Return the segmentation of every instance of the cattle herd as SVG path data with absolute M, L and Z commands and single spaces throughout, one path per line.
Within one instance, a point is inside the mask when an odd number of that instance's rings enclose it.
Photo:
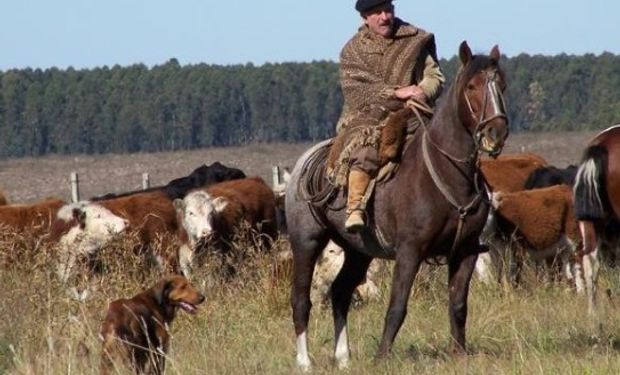
M 166 272 L 191 277 L 192 270 L 202 266 L 202 256 L 208 252 L 225 253 L 233 240 L 233 235 L 242 224 L 253 232 L 260 248 L 269 249 L 278 235 L 286 232 L 283 217 L 283 186 L 269 187 L 260 177 L 246 177 L 243 171 L 217 163 L 196 168 L 190 175 L 173 180 L 163 186 L 119 194 L 109 194 L 70 204 L 58 199 L 48 199 L 34 204 L 12 204 L 0 193 L 0 227 L 4 231 L 18 232 L 31 231 L 33 236 L 52 244 L 57 252 L 55 268 L 60 281 L 68 282 L 83 260 L 94 257 L 113 239 L 130 234 L 139 239 L 133 251 L 151 259 Z M 568 280 L 577 292 L 584 291 L 583 270 L 578 255 L 581 239 L 573 207 L 572 185 L 577 171 L 576 165 L 563 169 L 549 165 L 542 157 L 528 152 L 481 159 L 480 167 L 487 183 L 488 201 L 491 206 L 488 221 L 480 239 L 488 245 L 489 251 L 480 255 L 476 268 L 478 279 L 488 283 L 505 277 L 514 284 L 519 283 L 523 266 L 527 261 L 540 266 L 550 277 Z M 312 299 L 316 302 L 328 302 L 329 286 L 336 276 L 343 261 L 342 249 L 330 242 L 316 265 Z M 359 287 L 358 295 L 362 301 L 378 296 L 376 274 L 381 265 L 373 263 L 364 284 Z M 153 301 L 163 298 L 154 287 L 147 292 Z M 185 310 L 196 310 L 190 302 L 179 302 Z M 109 343 L 111 322 L 107 321 L 105 340 Z M 121 319 L 112 312 L 108 320 Z M 283 254 L 282 259 L 290 261 L 290 254 Z

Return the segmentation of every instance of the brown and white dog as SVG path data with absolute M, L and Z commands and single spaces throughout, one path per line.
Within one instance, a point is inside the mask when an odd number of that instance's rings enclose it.
M 103 347 L 101 355 L 101 374 L 108 374 L 114 367 L 114 363 L 121 364 L 128 364 L 136 373 L 163 374 L 165 365 L 165 356 L 168 350 L 169 342 L 169 326 L 175 317 L 176 311 L 180 308 L 191 314 L 196 313 L 198 305 L 204 301 L 205 297 L 194 288 L 185 277 L 176 275 L 162 279 L 151 288 L 129 299 L 119 299 L 110 303 L 106 316 L 101 328 L 101 338 L 103 342 Z

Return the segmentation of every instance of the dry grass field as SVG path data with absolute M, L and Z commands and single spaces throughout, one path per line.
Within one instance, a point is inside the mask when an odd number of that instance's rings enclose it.
M 486 286 L 474 279 L 470 295 L 468 329 L 469 356 L 455 358 L 448 354 L 449 335 L 447 305 L 446 268 L 427 266 L 420 273 L 410 299 L 408 316 L 396 340 L 393 355 L 385 361 L 376 362 L 372 360 L 381 336 L 384 315 L 389 299 L 389 268 L 380 279 L 381 299 L 351 310 L 349 329 L 352 353 L 351 369 L 342 373 L 354 374 L 620 374 L 620 282 L 617 269 L 603 269 L 600 282 L 599 308 L 595 317 L 587 316 L 585 299 L 577 295 L 564 283 L 541 283 L 531 271 L 517 290 L 501 284 Z M 1 233 L 0 254 L 11 259 L 0 271 L 0 374 L 97 374 L 100 348 L 98 330 L 108 303 L 114 299 L 133 296 L 156 281 L 162 275 L 145 265 L 143 260 L 126 252 L 131 240 L 119 240 L 104 249 L 100 259 L 104 270 L 91 279 L 77 278 L 78 285 L 90 285 L 94 291 L 87 300 L 80 302 L 71 297 L 55 277 L 53 250 L 19 233 Z M 295 374 L 294 353 L 294 334 L 289 303 L 290 274 L 280 267 L 275 254 L 256 254 L 249 243 L 238 241 L 234 252 L 247 255 L 238 257 L 238 275 L 225 282 L 214 278 L 213 261 L 193 278 L 208 298 L 194 317 L 180 311 L 171 328 L 171 347 L 165 374 Z M 159 185 L 187 173 L 202 164 L 217 161 L 243 169 L 249 175 L 259 175 L 271 183 L 271 165 L 291 166 L 308 145 L 278 144 L 154 154 L 52 157 L 0 161 L 0 186 L 11 202 L 28 202 L 51 196 L 69 199 L 69 173 L 74 170 L 80 174 L 82 197 L 140 188 L 141 173 L 149 172 L 152 185 Z M 551 163 L 561 167 L 578 162 L 581 151 L 592 133 L 510 135 L 506 152 L 529 151 L 539 153 Z M 330 309 L 314 308 L 311 315 L 309 341 L 315 374 L 339 373 L 331 363 L 333 336 Z M 282 238 L 276 247 L 283 250 L 288 245 Z M 130 373 L 119 368 L 118 374 Z

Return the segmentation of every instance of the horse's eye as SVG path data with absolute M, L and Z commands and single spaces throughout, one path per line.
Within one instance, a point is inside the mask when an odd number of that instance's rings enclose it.
M 475 85 L 471 83 L 468 83 L 467 85 L 467 89 L 470 90 L 475 90 Z

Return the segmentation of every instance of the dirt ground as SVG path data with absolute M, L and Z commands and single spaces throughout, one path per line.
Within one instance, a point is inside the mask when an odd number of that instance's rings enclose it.
M 40 158 L 0 159 L 0 188 L 10 202 L 19 203 L 31 202 L 50 197 L 56 197 L 71 201 L 70 176 L 71 172 L 78 172 L 81 199 L 113 192 L 120 192 L 141 189 L 142 173 L 148 173 L 151 186 L 163 185 L 172 179 L 187 175 L 194 169 L 203 164 L 208 164 L 219 161 L 228 166 L 240 168 L 248 175 L 260 175 L 271 185 L 273 165 L 292 167 L 299 156 L 311 145 L 307 144 L 257 144 L 242 147 L 218 148 L 162 153 L 156 153 L 58 156 L 54 155 Z M 551 164 L 560 167 L 578 163 L 584 146 L 595 133 L 591 132 L 573 132 L 569 133 L 523 133 L 510 135 L 504 153 L 529 152 L 540 154 Z

